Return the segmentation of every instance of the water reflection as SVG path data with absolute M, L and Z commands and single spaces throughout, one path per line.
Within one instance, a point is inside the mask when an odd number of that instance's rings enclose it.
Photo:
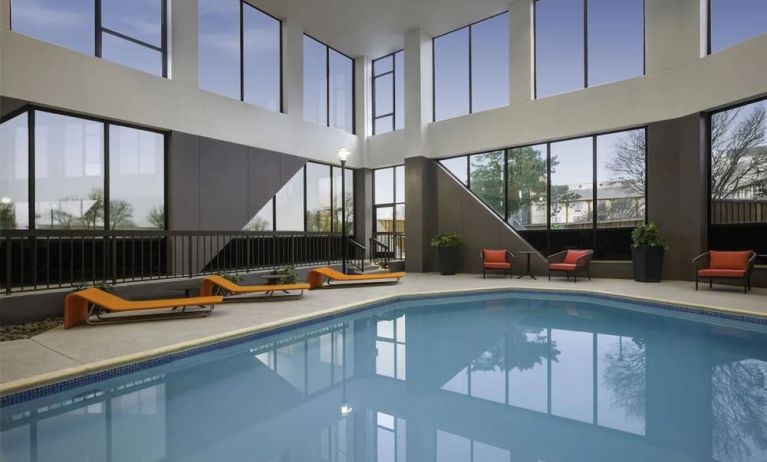
M 375 462 L 435 461 L 439 462 L 571 460 L 576 461 L 762 461 L 767 459 L 767 334 L 658 317 L 576 301 L 563 305 L 543 300 L 497 299 L 471 298 L 365 313 L 188 358 L 159 368 L 1 409 L 0 459 L 4 461 L 193 461 L 222 460 Z

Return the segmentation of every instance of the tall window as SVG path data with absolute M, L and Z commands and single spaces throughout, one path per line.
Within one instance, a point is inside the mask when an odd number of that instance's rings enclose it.
M 536 97 L 545 97 L 578 89 L 626 79 L 644 74 L 644 0 L 535 0 L 535 31 Z
M 715 53 L 740 42 L 767 32 L 767 2 L 760 0 L 709 0 L 709 53 Z
M 242 0 L 199 0 L 199 86 L 203 89 L 246 102 L 275 111 L 281 111 L 281 22 Z
M 438 37 L 433 40 L 434 54 L 434 120 L 436 121 L 507 105 L 509 100 L 509 22 L 508 13 L 503 13 Z
M 301 168 L 281 188 L 250 220 L 242 229 L 250 231 L 281 231 L 340 232 L 344 217 L 347 235 L 353 235 L 354 225 L 354 170 L 345 168 L 345 184 L 342 184 L 341 168 L 334 166 L 312 162 L 308 162 Z M 345 207 L 345 218 L 342 213 L 341 206 Z
M 625 131 L 446 159 L 439 161 L 454 176 L 541 252 L 551 252 L 570 247 L 583 246 L 594 249 L 597 257 L 603 259 L 629 259 L 630 230 L 645 220 L 646 162 L 645 128 Z
M 164 189 L 165 139 L 162 133 L 39 110 L 29 110 L 0 124 L 0 143 L 3 165 L 9 166 L 0 177 L 0 228 L 73 229 L 110 229 L 165 228 Z M 34 195 L 32 204 L 27 194 L 30 188 Z M 30 128 L 34 144 L 27 143 Z M 35 217 L 31 224 L 28 217 Z
M 758 254 L 767 254 L 767 245 L 764 238 L 767 232 L 767 99 L 710 114 L 710 214 L 709 247 L 716 249 L 756 249 Z
M 304 119 L 318 124 L 340 129 L 354 134 L 354 78 L 353 59 L 304 34 L 303 46 L 304 50 Z
M 385 168 L 374 170 L 374 215 L 375 227 L 374 231 L 377 233 L 403 233 L 405 230 L 405 189 L 404 166 L 398 166 Z
M 373 61 L 373 79 L 372 83 L 373 97 L 373 134 L 380 134 L 404 128 L 404 51 L 401 50 Z
M 166 0 L 138 0 L 127 2 L 120 0 L 14 0 L 11 10 L 12 30 L 52 43 L 112 61 L 159 76 L 167 77 L 167 9 Z

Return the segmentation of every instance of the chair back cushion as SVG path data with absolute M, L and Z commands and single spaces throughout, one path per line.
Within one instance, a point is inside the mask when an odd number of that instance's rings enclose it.
M 588 250 L 568 250 L 565 259 L 562 263 L 569 264 L 577 264 L 578 259 L 586 255 L 591 252 Z
M 497 250 L 483 249 L 483 258 L 484 262 L 489 263 L 506 263 L 506 250 Z
M 709 268 L 714 269 L 721 269 L 742 270 L 748 268 L 748 262 L 753 252 L 754 251 L 749 250 L 747 251 L 710 251 L 709 256 Z

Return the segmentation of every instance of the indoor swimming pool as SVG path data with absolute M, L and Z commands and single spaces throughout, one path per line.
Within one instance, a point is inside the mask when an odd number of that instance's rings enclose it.
M 254 335 L 2 397 L 0 448 L 1 461 L 219 461 L 302 462 L 306 461 L 369 462 L 427 462 L 687 461 L 754 462 L 767 460 L 767 322 L 733 319 L 599 296 L 527 292 L 504 292 L 401 300 L 267 334 Z

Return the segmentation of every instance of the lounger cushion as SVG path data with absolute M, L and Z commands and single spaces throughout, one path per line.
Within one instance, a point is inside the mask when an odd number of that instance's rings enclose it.
M 739 270 L 731 269 L 704 269 L 698 271 L 698 277 L 705 278 L 742 278 L 746 276 L 747 270 L 743 269 Z
M 486 263 L 507 263 L 506 258 L 507 254 L 505 250 L 497 250 L 483 249 L 483 261 Z
M 549 269 L 551 270 L 568 271 L 572 271 L 576 269 L 576 264 L 572 263 L 553 263 L 549 265 Z
M 308 275 L 308 281 L 312 289 L 317 288 L 322 286 L 325 278 L 338 281 L 374 281 L 381 280 L 381 282 L 392 279 L 399 279 L 405 276 L 405 272 L 398 272 L 376 273 L 350 275 L 340 272 L 329 267 L 319 267 L 310 271 Z
M 748 266 L 749 260 L 753 252 L 750 250 L 746 251 L 710 251 L 709 256 L 709 269 L 735 270 L 745 270 Z
M 512 263 L 504 262 L 489 262 L 485 261 L 484 264 L 484 268 L 489 269 L 510 269 L 512 265 L 510 264 Z
M 588 250 L 568 250 L 565 258 L 563 263 L 568 264 L 578 264 L 578 259 L 588 254 L 592 251 Z
M 301 282 L 292 284 L 253 285 L 243 285 L 237 284 L 222 277 L 217 275 L 210 275 L 202 279 L 200 295 L 207 296 L 213 294 L 213 286 L 217 286 L 222 288 L 232 294 L 242 294 L 264 292 L 302 290 L 309 290 L 310 284 Z

